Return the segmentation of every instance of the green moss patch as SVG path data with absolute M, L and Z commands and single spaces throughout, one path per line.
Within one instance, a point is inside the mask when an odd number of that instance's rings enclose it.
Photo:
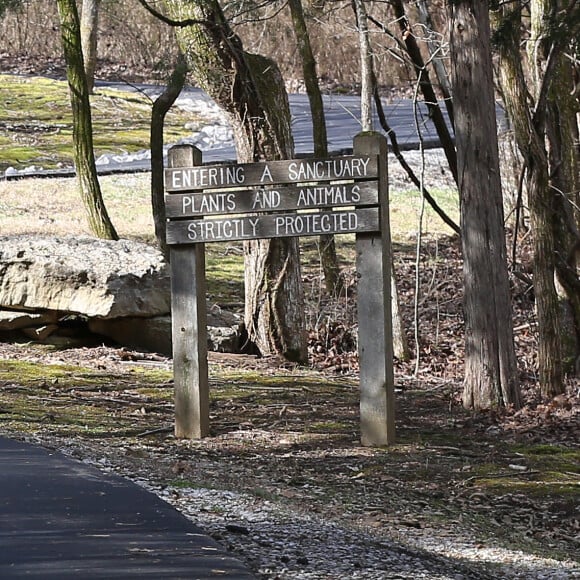
M 47 168 L 55 168 L 61 164 L 72 165 L 72 116 L 67 82 L 38 77 L 22 77 L 0 74 L 0 140 L 2 144 L 0 151 L 0 172 L 9 167 L 21 168 L 28 165 L 37 165 Z M 144 94 L 106 89 L 97 89 L 96 94 L 91 96 L 91 100 L 95 155 L 129 153 L 149 148 L 150 123 L 152 100 Z M 165 117 L 165 141 L 172 142 L 191 134 L 184 127 L 186 122 L 194 120 L 192 114 L 173 109 Z

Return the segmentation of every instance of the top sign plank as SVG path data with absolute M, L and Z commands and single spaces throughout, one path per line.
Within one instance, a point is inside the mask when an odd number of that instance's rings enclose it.
M 287 161 L 276 161 L 247 164 L 235 164 L 170 168 L 165 170 L 165 188 L 168 193 L 210 190 L 228 188 L 261 187 L 278 184 L 321 182 L 344 180 L 369 180 L 378 178 L 378 158 L 373 156 L 342 156 L 329 159 L 303 159 Z

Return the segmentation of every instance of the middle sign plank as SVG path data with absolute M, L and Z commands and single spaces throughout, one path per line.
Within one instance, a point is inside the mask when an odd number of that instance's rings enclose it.
M 166 217 L 171 218 L 196 217 L 208 215 L 247 213 L 270 211 L 280 211 L 351 206 L 363 206 L 376 205 L 378 201 L 378 185 L 376 180 L 356 183 L 342 184 L 329 184 L 302 186 L 282 186 L 274 188 L 248 189 L 232 191 L 221 191 L 180 194 L 167 194 L 165 199 Z

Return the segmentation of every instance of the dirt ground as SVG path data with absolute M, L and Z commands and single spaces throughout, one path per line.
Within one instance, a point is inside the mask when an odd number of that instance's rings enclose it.
M 468 534 L 484 544 L 494 543 L 530 553 L 575 560 L 580 526 L 578 509 L 580 409 L 578 382 L 570 380 L 567 394 L 548 402 L 538 396 L 534 374 L 535 335 L 529 302 L 524 289 L 516 296 L 516 338 L 525 405 L 522 409 L 476 414 L 465 411 L 460 404 L 462 373 L 462 329 L 459 250 L 456 240 L 439 240 L 426 248 L 421 278 L 420 359 L 416 374 L 416 360 L 396 361 L 397 444 L 387 449 L 364 448 L 359 443 L 356 331 L 351 304 L 354 287 L 346 298 L 324 302 L 312 290 L 307 308 L 335 314 L 309 330 L 312 367 L 298 367 L 278 359 L 210 353 L 211 437 L 187 443 L 173 438 L 171 361 L 154 354 L 101 345 L 62 349 L 12 341 L 0 342 L 0 432 L 15 436 L 25 436 L 84 458 L 104 460 L 126 475 L 143 478 L 159 486 L 178 485 L 240 491 L 280 503 L 301 513 L 309 512 L 387 537 L 403 525 L 410 536 Z M 414 256 L 403 248 L 397 254 L 402 306 L 408 329 L 413 329 Z M 413 331 L 408 335 L 414 353 Z M 31 362 L 33 370 L 18 366 Z

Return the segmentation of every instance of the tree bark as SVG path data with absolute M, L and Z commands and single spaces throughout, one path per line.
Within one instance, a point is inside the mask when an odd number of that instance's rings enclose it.
M 73 138 L 74 160 L 82 198 L 87 212 L 88 221 L 92 232 L 100 238 L 113 239 L 119 239 L 108 215 L 102 197 L 94 157 L 92 125 L 89 96 L 84 69 L 80 37 L 80 25 L 75 0 L 57 0 L 61 31 L 64 54 L 67 66 L 67 76 L 70 92 L 73 117 Z
M 559 301 L 560 339 L 563 373 L 575 373 L 576 361 L 580 353 L 580 281 L 578 274 L 577 248 L 580 241 L 580 237 L 574 214 L 578 207 L 575 203 L 580 179 L 578 164 L 578 148 L 575 142 L 576 132 L 576 112 L 580 109 L 573 96 L 573 70 L 569 59 L 560 51 L 554 54 L 556 43 L 561 40 L 554 37 L 554 12 L 559 10 L 562 15 L 570 3 L 566 0 L 551 2 L 544 0 L 534 0 L 531 4 L 531 29 L 534 42 L 530 42 L 529 57 L 533 67 L 534 89 L 537 106 L 536 111 L 537 118 L 543 118 L 546 141 L 548 179 L 546 197 L 551 196 L 553 203 L 552 223 L 555 252 L 556 293 Z M 545 386 L 543 395 L 552 396 L 559 394 L 560 388 Z M 546 92 L 545 113 L 539 109 L 543 106 L 542 91 Z M 553 77 L 548 77 L 551 59 L 553 63 Z
M 311 112 L 313 133 L 314 151 L 315 157 L 324 158 L 328 156 L 328 147 L 326 123 L 324 112 L 323 101 L 317 76 L 316 63 L 312 49 L 301 0 L 288 0 L 295 35 L 302 62 L 303 75 Z M 333 235 L 321 235 L 319 238 L 320 256 L 325 282 L 326 289 L 329 294 L 338 294 L 341 289 L 340 269 L 336 252 L 335 239 Z
M 372 111 L 373 95 L 372 54 L 369 37 L 368 18 L 364 0 L 353 0 L 353 4 L 355 12 L 359 42 L 359 52 L 361 76 L 361 128 L 363 132 L 373 131 L 373 120 Z
M 167 113 L 179 95 L 185 83 L 187 72 L 187 67 L 184 57 L 180 54 L 174 70 L 163 93 L 156 99 L 152 107 L 150 135 L 151 161 L 151 199 L 154 224 L 157 243 L 165 258 L 169 261 L 169 251 L 166 242 L 166 219 L 165 212 L 163 163 L 164 157 L 163 149 L 164 143 L 164 120 Z
M 502 191 L 500 179 L 489 29 L 488 4 L 486 0 L 458 0 L 450 4 L 450 24 L 451 54 L 459 185 L 461 198 L 462 242 L 464 265 L 464 308 L 466 328 L 464 406 L 478 410 L 510 405 L 519 406 L 520 402 L 512 324 L 512 318 L 506 255 Z
M 188 2 L 184 0 L 164 0 L 167 11 L 172 19 L 181 21 L 189 19 L 192 24 L 177 29 L 177 37 L 188 64 L 198 83 L 228 115 L 233 129 L 239 163 L 290 158 L 293 156 L 293 142 L 290 124 L 290 111 L 287 95 L 279 69 L 272 60 L 246 52 L 226 20 L 217 0 L 201 2 Z M 263 355 L 280 354 L 292 361 L 307 362 L 307 357 L 303 289 L 301 279 L 298 239 L 275 238 L 245 243 L 245 322 L 249 337 Z
M 97 59 L 97 42 L 99 9 L 101 0 L 83 0 L 82 4 L 80 26 L 82 51 L 84 60 L 85 74 L 87 81 L 87 87 L 90 94 L 92 94 L 94 89 L 95 74 Z
M 547 7 L 540 2 L 531 2 L 531 15 L 535 33 L 530 34 L 536 44 L 531 59 L 534 70 L 528 74 L 536 81 L 532 93 L 528 89 L 520 53 L 521 39 L 521 16 L 515 7 L 504 5 L 494 12 L 496 43 L 498 47 L 500 80 L 507 110 L 514 129 L 516 141 L 523 157 L 526 171 L 528 198 L 534 245 L 534 290 L 539 334 L 538 369 L 540 386 L 543 396 L 552 397 L 564 391 L 564 373 L 562 339 L 569 337 L 562 324 L 561 315 L 562 309 L 556 285 L 556 274 L 565 271 L 558 263 L 562 255 L 571 258 L 570 248 L 557 228 L 566 221 L 566 211 L 562 212 L 563 190 L 550 181 L 558 174 L 558 143 L 553 140 L 557 131 L 565 130 L 564 123 L 556 129 L 553 121 L 550 130 L 549 99 L 549 88 L 555 77 L 555 61 L 565 42 L 577 35 L 579 23 L 570 18 L 572 30 L 561 30 L 558 37 L 551 37 L 549 48 L 542 45 L 551 26 L 546 29 L 541 14 Z M 573 294 L 578 297 L 578 287 Z M 563 26 L 568 19 L 561 19 Z M 576 230 L 574 224 L 570 231 Z M 575 271 L 573 278 L 578 279 Z

